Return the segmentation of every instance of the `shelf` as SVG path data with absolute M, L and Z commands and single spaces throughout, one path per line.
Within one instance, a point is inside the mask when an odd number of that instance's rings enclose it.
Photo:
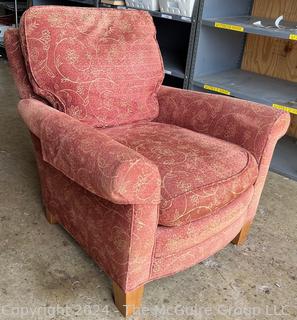
M 231 70 L 209 75 L 200 76 L 198 80 L 193 80 L 193 85 L 205 88 L 205 85 L 209 85 L 208 90 L 230 95 L 235 97 L 269 105 L 271 106 L 275 104 L 277 106 L 290 108 L 291 112 L 297 114 L 297 83 L 295 83 L 283 80 L 277 79 L 238 69 Z
M 165 74 L 166 74 L 182 79 L 184 79 L 185 73 L 184 75 L 183 65 L 180 55 L 178 52 L 174 52 L 174 53 L 165 49 L 160 48 L 161 51 L 164 64 Z
M 69 0 L 73 3 L 74 3 L 90 6 L 94 6 L 96 7 L 97 0 Z
M 10 11 L 14 11 L 15 10 L 14 3 L 14 2 L 10 1 L 12 2 L 0 2 L 0 6 Z M 25 11 L 27 7 L 27 3 L 25 2 L 18 2 L 17 7 L 18 7 L 18 11 Z
M 137 10 L 141 10 L 149 12 L 151 15 L 151 16 L 165 19 L 183 22 L 190 23 L 192 22 L 192 19 L 189 17 L 182 16 L 171 14 L 165 13 L 159 12 L 161 11 L 156 11 L 141 9 L 123 6 L 116 6 L 102 3 L 101 2 L 100 7 L 113 8 L 120 9 Z
M 122 9 L 127 9 L 127 7 L 125 6 L 113 5 L 104 3 L 100 3 L 99 6 L 100 7 L 107 8 Z
M 67 1 L 55 0 L 30 0 L 32 1 L 32 5 L 36 6 L 45 5 L 56 5 L 71 6 L 75 6 L 79 5 L 85 7 L 96 7 L 97 5 L 97 1 L 99 0 L 71 0 Z
M 297 40 L 297 23 L 283 22 L 280 23 L 281 28 L 279 29 L 275 27 L 274 20 L 248 16 L 240 16 L 236 17 L 216 18 L 211 18 L 203 19 L 202 24 L 208 26 L 233 31 L 249 33 L 258 35 L 271 37 L 285 39 Z M 261 21 L 265 28 L 253 25 L 253 22 Z
M 193 20 L 189 17 L 182 16 L 176 15 L 165 13 L 164 13 L 157 11 L 148 11 L 151 15 L 155 17 L 167 19 L 172 20 L 184 22 L 189 23 L 193 22 L 191 21 Z M 131 9 L 133 9 L 132 7 Z
M 275 150 L 270 169 L 272 171 L 297 181 L 297 140 L 288 136 L 284 136 L 278 143 Z
M 190 73 L 189 89 L 227 95 L 242 99 L 259 103 L 272 107 L 288 111 L 293 115 L 297 115 L 297 83 L 280 79 L 287 74 L 293 81 L 297 68 L 290 62 L 295 60 L 291 47 L 295 49 L 295 44 L 292 40 L 297 41 L 297 25 L 296 12 L 289 12 L 293 9 L 290 1 L 281 1 L 241 0 L 200 0 L 199 13 L 200 20 L 195 33 L 195 46 Z M 271 166 L 271 170 L 297 181 L 297 149 L 296 138 L 284 137 L 277 145 Z M 281 20 L 279 28 L 275 26 L 276 17 L 288 12 L 292 15 L 292 22 Z M 272 61 L 270 65 L 265 67 L 260 62 L 266 58 L 267 62 Z M 261 26 L 253 23 L 261 21 Z M 290 47 L 286 53 L 286 43 Z M 244 59 L 248 59 L 248 63 L 244 63 Z M 280 6 L 279 2 L 286 2 Z M 252 12 L 256 16 L 251 16 Z

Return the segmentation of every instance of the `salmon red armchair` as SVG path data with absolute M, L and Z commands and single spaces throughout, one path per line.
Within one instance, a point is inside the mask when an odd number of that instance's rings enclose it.
M 116 305 L 125 316 L 131 314 L 141 303 L 144 283 L 179 272 L 209 257 L 231 242 L 240 244 L 244 242 L 255 215 L 276 142 L 288 130 L 289 114 L 254 103 L 221 96 L 182 90 L 163 86 L 163 64 L 155 37 L 155 30 L 150 14 L 141 11 L 44 6 L 30 8 L 23 16 L 19 30 L 8 30 L 5 35 L 5 44 L 12 71 L 21 100 L 18 109 L 32 136 L 41 183 L 43 201 L 47 218 L 50 223 L 59 223 L 112 279 Z

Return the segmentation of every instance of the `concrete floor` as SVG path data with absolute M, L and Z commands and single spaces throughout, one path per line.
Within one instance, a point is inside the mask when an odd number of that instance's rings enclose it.
M 32 148 L 28 134 L 16 111 L 17 97 L 15 88 L 6 62 L 0 59 L 0 230 L 0 320 L 13 319 L 122 319 L 113 303 L 111 292 L 111 284 L 109 280 L 61 227 L 48 224 L 44 217 L 40 199 L 40 190 Z M 256 218 L 247 243 L 242 247 L 229 246 L 206 261 L 176 275 L 146 285 L 142 313 L 136 314 L 132 319 L 208 319 L 212 320 L 231 319 L 297 319 L 297 313 L 297 183 L 272 173 L 270 173 Z

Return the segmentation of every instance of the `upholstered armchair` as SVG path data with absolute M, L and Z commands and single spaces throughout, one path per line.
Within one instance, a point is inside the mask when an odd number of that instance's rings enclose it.
M 46 6 L 29 8 L 23 16 L 19 30 L 8 30 L 5 35 L 5 44 L 11 68 L 21 100 L 17 108 L 32 136 L 40 178 L 45 212 L 48 222 L 61 224 L 112 280 L 115 303 L 123 315 L 129 315 L 140 305 L 145 283 L 174 274 L 204 260 L 230 243 L 243 244 L 255 215 L 276 142 L 286 131 L 289 124 L 289 114 L 258 104 L 222 96 L 188 91 L 162 86 L 163 67 L 152 20 L 149 14 L 140 11 Z

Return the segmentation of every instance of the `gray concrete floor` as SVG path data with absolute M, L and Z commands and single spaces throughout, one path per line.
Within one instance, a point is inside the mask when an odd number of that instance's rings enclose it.
M 0 230 L 0 319 L 122 319 L 112 302 L 111 285 L 109 280 L 61 227 L 48 224 L 44 217 L 40 199 L 40 190 L 32 148 L 28 133 L 16 112 L 17 96 L 7 63 L 0 59 Z M 213 320 L 230 319 L 297 319 L 297 313 L 297 183 L 270 172 L 256 219 L 253 225 L 248 242 L 242 247 L 229 246 L 206 261 L 176 275 L 156 281 L 146 285 L 142 312 L 135 315 L 132 319 L 209 319 Z

